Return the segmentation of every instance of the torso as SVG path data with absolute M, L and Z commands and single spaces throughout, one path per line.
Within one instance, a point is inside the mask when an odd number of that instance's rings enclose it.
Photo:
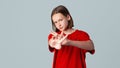
M 54 66 L 52 67 L 57 68 L 86 68 L 85 59 L 85 55 L 84 50 L 81 49 L 73 46 L 68 46 L 70 45 L 66 46 L 61 46 L 63 47 L 59 50 L 57 50 L 55 51 L 54 60 Z M 84 35 L 82 34 L 87 34 L 82 31 L 80 31 L 76 29 L 72 29 L 67 31 L 64 33 L 69 34 L 68 37 L 68 39 L 73 40 L 78 40 L 76 41 L 83 40 L 84 40 Z M 90 37 L 86 38 L 89 39 L 89 38 Z

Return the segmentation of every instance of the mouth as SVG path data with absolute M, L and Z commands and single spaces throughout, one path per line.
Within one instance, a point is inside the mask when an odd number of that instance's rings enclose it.
M 64 28 L 62 27 L 58 28 L 61 30 Z

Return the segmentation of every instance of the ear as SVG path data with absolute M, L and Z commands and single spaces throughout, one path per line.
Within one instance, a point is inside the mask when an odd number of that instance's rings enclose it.
M 67 20 L 69 21 L 71 19 L 70 15 L 67 15 Z

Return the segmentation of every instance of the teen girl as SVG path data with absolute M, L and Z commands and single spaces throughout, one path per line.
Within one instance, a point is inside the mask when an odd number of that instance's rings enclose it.
M 53 9 L 53 10 L 51 14 L 52 27 L 53 27 L 54 32 L 51 32 L 48 36 L 48 40 L 49 50 L 54 53 L 53 66 L 52 68 L 86 68 L 86 63 L 85 59 L 86 55 L 86 52 L 88 52 L 92 54 L 94 54 L 95 51 L 93 41 L 91 40 L 89 34 L 84 31 L 78 29 L 74 29 L 73 26 L 74 26 L 72 17 L 71 16 L 68 10 L 65 6 L 61 5 L 60 5 Z

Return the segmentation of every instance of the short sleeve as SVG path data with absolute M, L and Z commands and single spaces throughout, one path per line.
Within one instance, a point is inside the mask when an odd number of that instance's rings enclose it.
M 91 50 L 90 52 L 89 50 L 88 51 L 90 54 L 94 54 L 95 52 L 95 50 Z
M 89 52 L 90 54 L 94 54 L 95 52 L 95 50 L 85 50 L 83 49 L 84 54 L 85 53 Z
M 80 41 L 83 41 L 90 40 L 90 38 L 88 34 L 89 33 L 87 33 L 84 31 L 79 31 L 78 36 Z
M 81 31 L 79 32 L 80 36 L 79 34 L 79 39 L 80 41 L 84 41 L 91 40 L 90 37 L 87 32 L 83 31 Z M 84 53 L 89 52 L 90 54 L 94 54 L 95 52 L 95 50 L 87 50 L 83 49 L 83 51 Z
M 53 48 L 48 45 L 48 48 L 50 52 L 52 52 L 56 49 L 54 48 Z M 48 36 L 48 42 L 52 37 L 54 35 L 50 34 Z

